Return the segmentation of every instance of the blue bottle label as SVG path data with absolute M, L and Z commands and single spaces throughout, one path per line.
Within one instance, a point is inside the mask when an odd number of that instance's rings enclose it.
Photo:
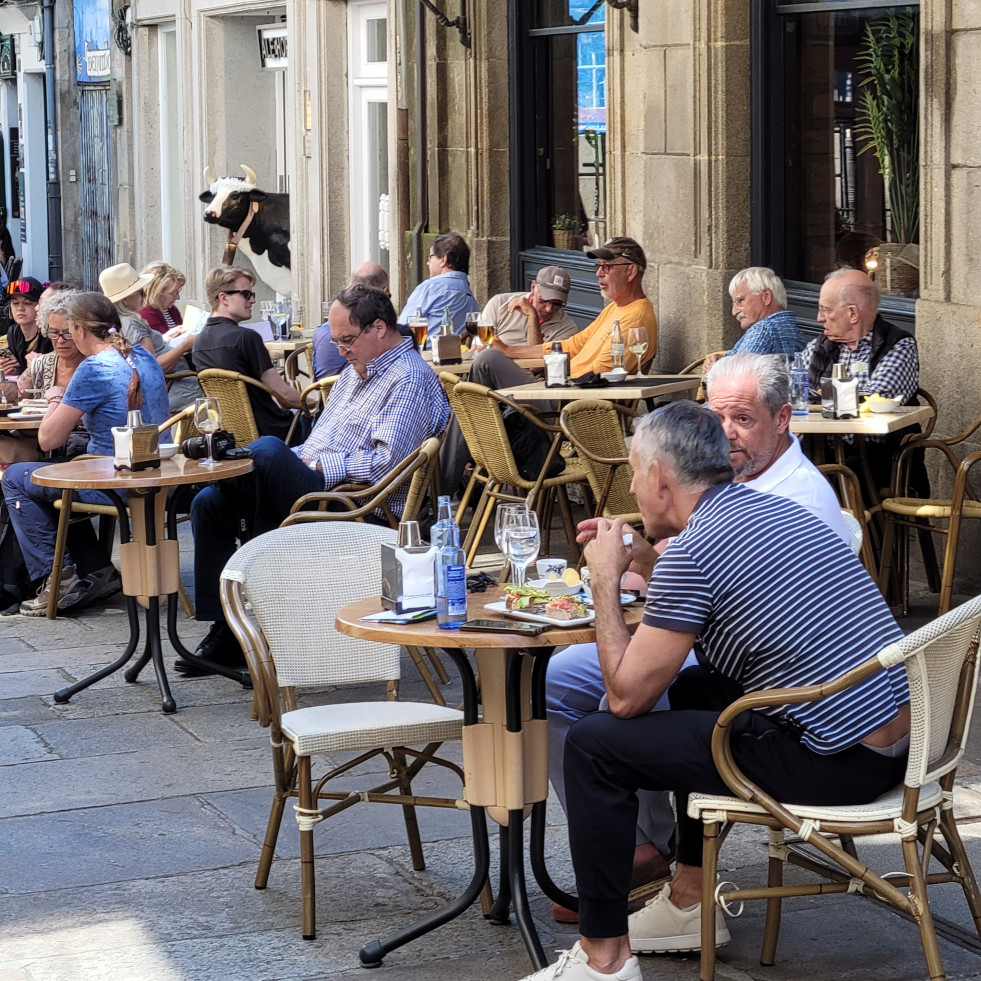
M 447 614 L 451 616 L 465 616 L 467 611 L 466 578 L 464 565 L 451 565 L 444 568 L 445 582 L 445 593 L 447 600 Z

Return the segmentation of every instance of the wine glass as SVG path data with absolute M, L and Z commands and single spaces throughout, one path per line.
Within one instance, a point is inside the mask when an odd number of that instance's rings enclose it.
M 195 399 L 194 424 L 201 432 L 205 433 L 207 445 L 207 459 L 200 464 L 206 467 L 214 467 L 214 462 L 212 451 L 212 435 L 221 427 L 221 413 L 218 399 L 213 396 Z
M 541 537 L 536 513 L 530 510 L 523 513 L 515 511 L 505 527 L 504 534 L 506 553 L 516 574 L 515 582 L 519 586 L 525 586 L 527 566 L 536 559 L 540 551 Z
M 505 545 L 504 534 L 505 528 L 511 519 L 511 516 L 516 513 L 527 513 L 529 509 L 526 504 L 520 503 L 510 503 L 497 506 L 495 514 L 495 522 L 494 537 L 499 550 L 503 553 L 506 551 Z
M 626 343 L 627 347 L 634 355 L 637 361 L 637 367 L 639 373 L 642 357 L 647 349 L 648 343 L 648 334 L 646 328 L 642 327 L 629 327 L 626 333 Z

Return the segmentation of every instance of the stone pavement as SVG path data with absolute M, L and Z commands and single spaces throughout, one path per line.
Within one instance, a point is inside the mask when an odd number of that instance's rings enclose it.
M 363 977 L 357 955 L 362 943 L 404 925 L 462 891 L 470 872 L 469 820 L 464 812 L 428 809 L 419 812 L 428 868 L 412 872 L 397 807 L 352 807 L 317 830 L 318 939 L 301 940 L 297 835 L 291 812 L 286 814 L 268 889 L 257 892 L 252 885 L 270 797 L 271 769 L 265 732 L 250 718 L 250 693 L 228 680 L 171 678 L 179 712 L 164 717 L 150 670 L 136 685 L 116 675 L 58 706 L 51 692 L 117 656 L 127 628 L 119 597 L 107 605 L 54 620 L 0 618 L 0 981 L 292 981 Z M 764 969 L 757 964 L 763 909 L 754 903 L 730 926 L 734 942 L 720 951 L 719 981 L 826 979 L 919 979 L 926 975 L 915 926 L 854 896 L 786 902 L 777 965 Z M 516 927 L 487 924 L 476 907 L 445 927 L 389 955 L 378 978 L 490 981 L 522 978 L 530 969 Z M 935 910 L 951 924 L 941 946 L 949 978 L 981 977 L 981 958 L 964 903 L 951 886 L 934 894 Z M 957 808 L 976 868 L 981 867 L 981 737 L 977 723 L 970 760 L 963 768 Z M 722 877 L 744 884 L 761 881 L 765 862 L 760 835 L 734 834 L 722 852 Z M 562 811 L 551 801 L 547 852 L 554 878 L 568 887 L 572 882 Z M 697 956 L 667 956 L 642 959 L 644 978 L 696 979 Z M 547 951 L 570 946 L 575 937 L 551 921 L 551 903 L 532 885 L 533 910 Z M 426 697 L 412 664 L 405 660 L 403 691 L 407 697 Z M 417 790 L 454 793 L 452 783 L 437 775 L 417 784 Z M 180 619 L 181 637 L 192 643 L 204 633 L 200 625 Z M 935 606 L 935 598 L 925 597 L 907 626 L 917 625 Z M 452 705 L 460 696 L 453 684 L 446 696 Z

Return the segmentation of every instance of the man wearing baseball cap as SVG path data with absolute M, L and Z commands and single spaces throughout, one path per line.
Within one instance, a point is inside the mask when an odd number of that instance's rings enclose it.
M 505 345 L 549 343 L 567 338 L 578 332 L 580 328 L 565 311 L 571 281 L 568 272 L 560 266 L 548 266 L 541 269 L 531 284 L 528 292 L 498 294 L 488 301 L 481 314 L 482 319 L 493 324 L 496 337 Z

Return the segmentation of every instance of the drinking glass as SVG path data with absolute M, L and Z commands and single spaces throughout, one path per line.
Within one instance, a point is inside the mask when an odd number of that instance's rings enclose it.
M 428 334 L 428 319 L 424 317 L 409 317 L 409 327 L 415 339 L 420 352 L 424 349 Z
M 648 343 L 648 334 L 646 328 L 642 327 L 629 327 L 626 333 L 626 347 L 634 354 L 637 361 L 638 371 L 640 370 L 641 358 L 647 349 Z
M 495 513 L 495 527 L 494 531 L 495 541 L 499 550 L 503 553 L 506 551 L 505 546 L 504 531 L 513 514 L 520 513 L 527 513 L 529 509 L 526 504 L 518 503 L 503 504 L 498 506 Z
M 541 538 L 536 512 L 528 511 L 524 513 L 515 512 L 505 527 L 504 533 L 506 553 L 515 572 L 515 581 L 518 586 L 525 586 L 527 566 L 536 559 L 540 549 Z
M 201 463 L 202 466 L 213 467 L 214 463 L 212 452 L 212 435 L 221 427 L 221 413 L 218 399 L 213 396 L 195 399 L 194 424 L 201 432 L 205 433 L 207 445 L 207 459 Z
M 480 315 L 478 311 L 473 311 L 465 313 L 465 328 L 468 335 L 473 336 L 477 335 L 477 327 Z
M 477 334 L 482 344 L 486 347 L 490 346 L 495 335 L 494 325 L 491 321 L 482 319 L 477 321 Z

